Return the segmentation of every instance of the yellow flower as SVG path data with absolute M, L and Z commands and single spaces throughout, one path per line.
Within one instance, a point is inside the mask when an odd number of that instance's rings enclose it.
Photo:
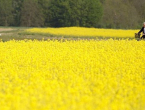
M 41 34 L 49 34 L 55 36 L 61 36 L 61 37 L 65 36 L 80 37 L 106 37 L 121 38 L 134 38 L 134 34 L 138 32 L 140 30 L 131 30 L 115 29 L 107 29 L 93 28 L 77 27 L 67 27 L 63 28 L 34 28 L 28 29 L 24 32 L 38 34 L 38 33 Z
M 38 41 L 26 40 L 16 41 L 14 40 L 6 42 L 0 42 L 0 110 L 68 110 L 133 110 L 131 109 L 139 110 L 143 110 L 145 107 L 145 84 L 144 86 L 145 78 L 145 69 L 144 65 L 145 59 L 145 49 L 142 48 L 145 47 L 145 41 L 127 40 L 116 40 L 110 39 L 108 40 L 73 40 L 67 41 L 59 40 Z

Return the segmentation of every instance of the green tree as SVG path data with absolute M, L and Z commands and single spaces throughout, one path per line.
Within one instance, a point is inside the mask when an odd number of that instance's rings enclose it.
M 50 26 L 56 27 L 69 26 L 70 26 L 69 18 L 70 16 L 70 9 L 68 0 L 51 0 L 49 7 L 48 21 Z
M 14 21 L 12 25 L 15 26 L 20 26 L 20 22 L 21 8 L 24 0 L 13 0 L 13 4 L 12 2 L 13 6 L 12 4 L 14 10 L 13 11 L 13 15 Z
M 48 14 L 50 26 L 56 27 L 73 26 L 81 26 L 92 27 L 96 27 L 98 23 L 102 16 L 102 7 L 100 2 L 98 1 L 100 0 L 72 0 L 52 0 L 49 7 L 49 16 Z
M 71 19 L 72 25 L 87 27 L 96 27 L 101 19 L 102 15 L 103 12 L 101 3 L 97 0 L 78 0 L 74 1 L 70 1 L 70 5 L 72 10 L 71 11 Z
M 105 2 L 103 6 L 104 6 L 104 10 L 102 22 L 103 27 L 112 28 L 134 28 L 138 25 L 139 17 L 138 13 L 135 7 L 127 0 L 105 0 Z
M 102 10 L 103 12 L 101 3 L 97 0 L 88 0 L 90 1 L 86 0 L 87 7 L 86 5 L 87 10 L 86 8 L 87 15 L 86 18 L 87 16 L 86 26 L 89 27 L 96 27 L 101 19 L 102 17 Z
M 104 4 L 105 0 L 98 0 L 103 4 Z
M 12 13 L 13 9 L 12 4 L 12 0 L 0 0 L 0 25 L 4 26 L 8 26 L 12 24 L 11 23 L 13 22 L 13 14 Z
M 144 11 L 145 1 L 143 0 L 129 0 L 130 4 L 135 8 L 138 14 L 136 15 L 136 13 L 134 13 L 134 17 L 135 16 L 137 16 L 139 20 L 135 22 L 138 22 L 138 27 L 140 28 L 142 23 L 145 22 L 145 9 Z
M 42 16 L 43 14 L 44 26 L 49 26 L 49 25 L 48 21 L 49 23 L 48 15 L 49 9 L 48 8 L 51 0 L 38 0 L 38 4 L 40 8 L 38 9 L 41 9 L 42 14 L 41 12 Z
M 43 15 L 40 8 L 38 4 L 38 1 L 36 0 L 29 0 L 31 1 L 27 0 L 24 0 L 23 4 L 22 5 L 21 12 L 21 16 L 20 20 L 21 26 L 34 27 L 38 26 L 36 27 L 43 26 L 44 24 L 44 22 Z

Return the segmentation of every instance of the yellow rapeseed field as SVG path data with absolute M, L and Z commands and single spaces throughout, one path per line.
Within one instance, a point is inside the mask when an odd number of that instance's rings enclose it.
M 145 110 L 145 41 L 127 40 L 114 40 L 110 39 L 108 40 L 69 40 L 71 41 L 63 40 L 47 40 L 49 41 L 25 40 L 17 41 L 13 40 L 6 42 L 0 42 L 0 110 Z
M 66 36 L 81 37 L 111 37 L 115 38 L 113 37 L 117 38 L 119 37 L 120 38 L 134 38 L 134 34 L 138 32 L 140 30 L 131 30 L 115 29 L 105 29 L 93 28 L 77 27 L 65 27 L 63 28 L 34 28 L 28 29 L 24 32 L 30 33 L 41 34 L 49 34 L 59 36 L 63 36 L 61 37 Z

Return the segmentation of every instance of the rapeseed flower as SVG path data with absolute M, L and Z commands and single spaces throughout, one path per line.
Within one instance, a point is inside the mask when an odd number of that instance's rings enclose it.
M 108 40 L 89 40 L 67 41 L 50 40 L 46 41 L 28 40 L 16 41 L 14 40 L 6 42 L 0 42 L 0 110 L 134 110 L 145 110 L 145 56 L 144 58 L 145 52 L 145 41 L 127 40 L 114 40 L 110 39 Z

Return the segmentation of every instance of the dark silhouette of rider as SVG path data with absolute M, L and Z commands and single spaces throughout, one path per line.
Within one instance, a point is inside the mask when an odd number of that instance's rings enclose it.
M 139 36 L 141 32 L 143 32 L 143 36 L 141 38 L 145 39 L 145 23 L 144 21 L 143 26 L 139 32 L 138 31 Z

